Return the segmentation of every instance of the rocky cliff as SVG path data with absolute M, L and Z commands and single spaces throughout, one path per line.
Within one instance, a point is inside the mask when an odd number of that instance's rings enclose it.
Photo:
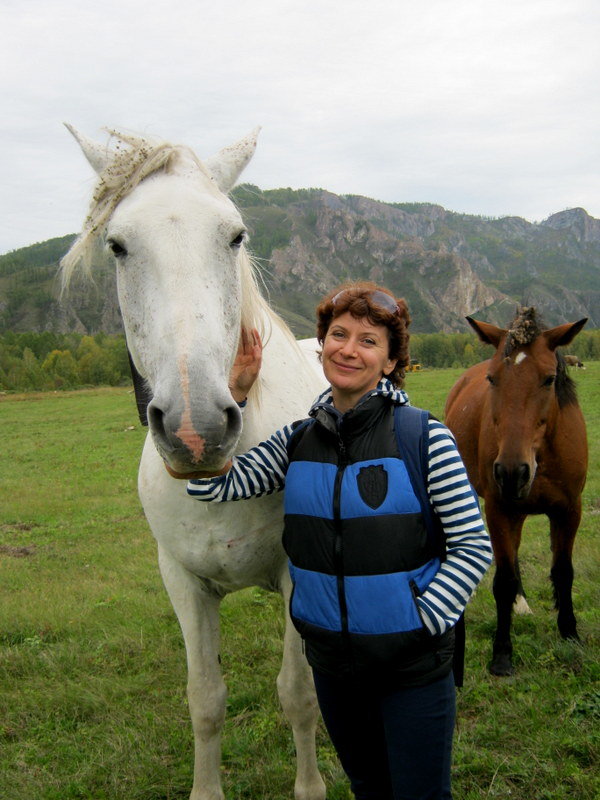
M 383 283 L 407 299 L 413 314 L 413 331 L 464 331 L 467 314 L 505 325 L 518 302 L 540 306 L 549 325 L 588 316 L 592 327 L 600 325 L 600 222 L 579 209 L 557 213 L 539 225 L 517 217 L 490 219 L 453 213 L 433 204 L 388 204 L 357 196 L 341 197 L 319 190 L 292 193 L 247 191 L 243 186 L 236 198 L 250 226 L 252 247 L 254 233 L 258 233 L 259 255 L 271 262 L 264 276 L 273 301 L 301 333 L 312 331 L 312 310 L 323 292 L 343 280 L 363 277 Z M 286 240 L 270 249 L 263 247 L 262 228 L 275 209 L 285 211 Z
M 581 207 L 560 212 L 537 224 L 515 217 L 492 219 L 454 213 L 434 204 L 390 204 L 358 196 L 338 196 L 323 190 L 262 190 L 246 184 L 234 190 L 233 198 L 240 208 L 250 232 L 250 247 L 256 255 L 270 300 L 299 335 L 313 335 L 314 309 L 322 294 L 342 281 L 364 277 L 384 284 L 408 300 L 413 320 L 412 331 L 466 331 L 466 314 L 504 325 L 509 321 L 517 303 L 539 306 L 548 325 L 589 317 L 588 327 L 600 327 L 600 220 L 592 218 Z M 112 267 L 99 265 L 94 288 L 77 287 L 67 307 L 58 302 L 54 276 L 59 258 L 67 249 L 73 237 L 65 237 L 0 256 L 0 330 L 117 331 L 121 326 Z

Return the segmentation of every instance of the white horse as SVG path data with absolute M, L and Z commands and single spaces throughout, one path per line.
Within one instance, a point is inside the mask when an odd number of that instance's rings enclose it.
M 102 239 L 115 258 L 119 299 L 128 345 L 135 367 L 146 382 L 151 399 L 148 408 L 149 429 L 139 468 L 139 495 L 157 544 L 161 575 L 182 629 L 187 652 L 189 705 L 195 740 L 195 768 L 191 800 L 223 800 L 220 777 L 221 733 L 225 713 L 226 691 L 219 665 L 219 605 L 225 594 L 253 585 L 282 593 L 286 610 L 283 662 L 277 681 L 280 702 L 293 730 L 297 757 L 296 800 L 323 800 L 326 791 L 317 767 L 315 747 L 317 708 L 310 672 L 301 650 L 301 642 L 287 615 L 290 581 L 281 542 L 283 505 L 279 494 L 239 503 L 202 504 L 186 496 L 186 482 L 169 476 L 164 463 L 179 474 L 220 468 L 233 454 L 245 451 L 287 422 L 304 417 L 322 382 L 297 345 L 291 333 L 259 294 L 251 261 L 244 246 L 245 228 L 239 212 L 226 195 L 254 153 L 258 130 L 203 163 L 188 148 L 112 132 L 116 146 L 101 146 L 68 126 L 99 178 L 83 232 L 61 263 L 64 288 L 80 264 L 89 271 L 94 243 Z M 261 373 L 243 416 L 228 390 L 228 376 L 237 351 L 241 327 L 260 330 L 266 343 Z

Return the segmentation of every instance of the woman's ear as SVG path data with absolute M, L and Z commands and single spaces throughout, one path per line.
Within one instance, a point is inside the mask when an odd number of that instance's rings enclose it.
M 390 375 L 394 370 L 396 367 L 398 360 L 399 359 L 388 359 L 388 361 L 383 373 L 386 376 Z

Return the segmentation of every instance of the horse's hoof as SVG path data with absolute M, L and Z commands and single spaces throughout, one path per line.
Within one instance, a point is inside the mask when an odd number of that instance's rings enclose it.
M 577 626 L 575 618 L 571 615 L 557 619 L 557 626 L 560 634 L 563 639 L 569 639 L 579 641 L 579 637 L 577 631 Z
M 581 643 L 581 640 L 576 630 L 567 631 L 561 632 L 561 637 L 566 640 L 569 640 L 576 643 Z
M 489 670 L 492 675 L 503 677 L 513 676 L 514 672 L 514 669 L 510 655 L 504 654 L 500 654 L 498 655 L 494 655 L 492 661 L 489 666 Z

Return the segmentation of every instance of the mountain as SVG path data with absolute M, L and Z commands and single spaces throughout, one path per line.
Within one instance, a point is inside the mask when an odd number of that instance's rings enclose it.
M 538 306 L 549 326 L 589 316 L 588 327 L 600 327 L 600 221 L 579 208 L 558 212 L 539 224 L 518 217 L 490 218 L 455 213 L 429 203 L 386 203 L 359 196 L 339 196 L 321 189 L 264 191 L 245 183 L 232 193 L 250 231 L 250 248 L 258 258 L 269 299 L 298 335 L 313 336 L 314 309 L 322 294 L 346 279 L 367 278 L 383 284 L 408 300 L 415 332 L 466 330 L 466 314 L 505 326 L 519 303 Z M 59 303 L 55 275 L 58 262 L 73 240 L 72 235 L 0 255 L 0 330 L 42 330 L 92 332 L 121 330 L 113 267 L 100 259 L 95 275 L 95 287 L 76 286 L 67 305 Z

